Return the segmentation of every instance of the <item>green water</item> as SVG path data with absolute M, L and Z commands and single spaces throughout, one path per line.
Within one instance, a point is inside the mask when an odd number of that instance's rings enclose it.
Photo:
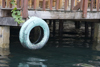
M 47 44 L 46 45 L 46 46 L 39 50 L 29 50 L 25 48 L 24 49 L 16 38 L 12 38 L 10 46 L 11 49 L 9 51 L 7 50 L 1 51 L 2 56 L 0 56 L 0 67 L 100 67 L 100 59 L 99 44 L 94 43 L 93 45 L 90 40 L 91 39 L 86 40 L 81 38 L 82 39 L 76 38 L 63 38 L 63 40 L 59 40 L 55 38 L 50 38 Z M 6 55 L 5 57 L 2 53 L 5 53 Z M 10 51 L 10 55 L 9 53 Z

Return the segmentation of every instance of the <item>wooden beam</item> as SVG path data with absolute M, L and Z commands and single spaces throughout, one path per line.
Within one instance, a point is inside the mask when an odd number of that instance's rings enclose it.
M 81 2 L 80 2 L 72 9 L 75 10 L 81 9 L 80 8 Z

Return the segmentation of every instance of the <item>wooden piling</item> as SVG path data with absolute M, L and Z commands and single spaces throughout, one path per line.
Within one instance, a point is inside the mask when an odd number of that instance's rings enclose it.
M 93 42 L 94 30 L 94 23 L 91 23 L 91 39 Z
M 87 38 L 89 35 L 88 23 L 89 22 L 85 22 L 85 37 Z
M 75 29 L 79 29 L 80 27 L 80 21 L 78 22 L 77 20 L 75 23 Z
M 55 37 L 56 29 L 56 20 L 53 20 L 53 37 Z
M 4 26 L 0 26 L 0 48 L 9 48 L 9 46 L 10 38 L 9 40 L 10 34 L 10 27 Z
M 94 35 L 93 40 L 98 43 L 100 43 L 100 23 L 94 23 Z
M 63 20 L 59 20 L 59 36 L 62 37 L 63 33 Z

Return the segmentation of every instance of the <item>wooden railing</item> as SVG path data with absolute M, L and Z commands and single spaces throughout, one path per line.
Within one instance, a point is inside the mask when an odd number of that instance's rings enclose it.
M 82 11 L 83 13 L 83 17 L 87 17 L 87 11 L 99 11 L 100 5 L 100 0 L 15 0 L 17 4 L 17 6 L 16 7 L 22 10 L 22 14 L 23 18 L 26 18 L 28 15 L 28 8 L 30 10 L 34 10 L 49 11 L 49 10 L 52 11 L 59 11 L 59 10 L 67 12 L 68 11 Z M 10 0 L 1 0 L 1 5 L 3 10 L 3 8 L 8 9 L 9 8 L 10 9 L 14 7 L 14 6 L 11 5 Z

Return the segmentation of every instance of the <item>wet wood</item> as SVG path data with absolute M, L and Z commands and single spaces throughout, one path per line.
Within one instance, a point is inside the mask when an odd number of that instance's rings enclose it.
M 62 37 L 63 31 L 63 20 L 59 20 L 59 36 Z
M 53 20 L 53 37 L 55 37 L 56 31 L 56 20 Z
M 80 29 L 80 21 L 76 21 L 75 24 L 75 29 Z
M 93 42 L 94 30 L 94 23 L 91 23 L 91 39 Z
M 86 38 L 89 37 L 89 29 L 88 22 L 85 22 L 85 36 Z

